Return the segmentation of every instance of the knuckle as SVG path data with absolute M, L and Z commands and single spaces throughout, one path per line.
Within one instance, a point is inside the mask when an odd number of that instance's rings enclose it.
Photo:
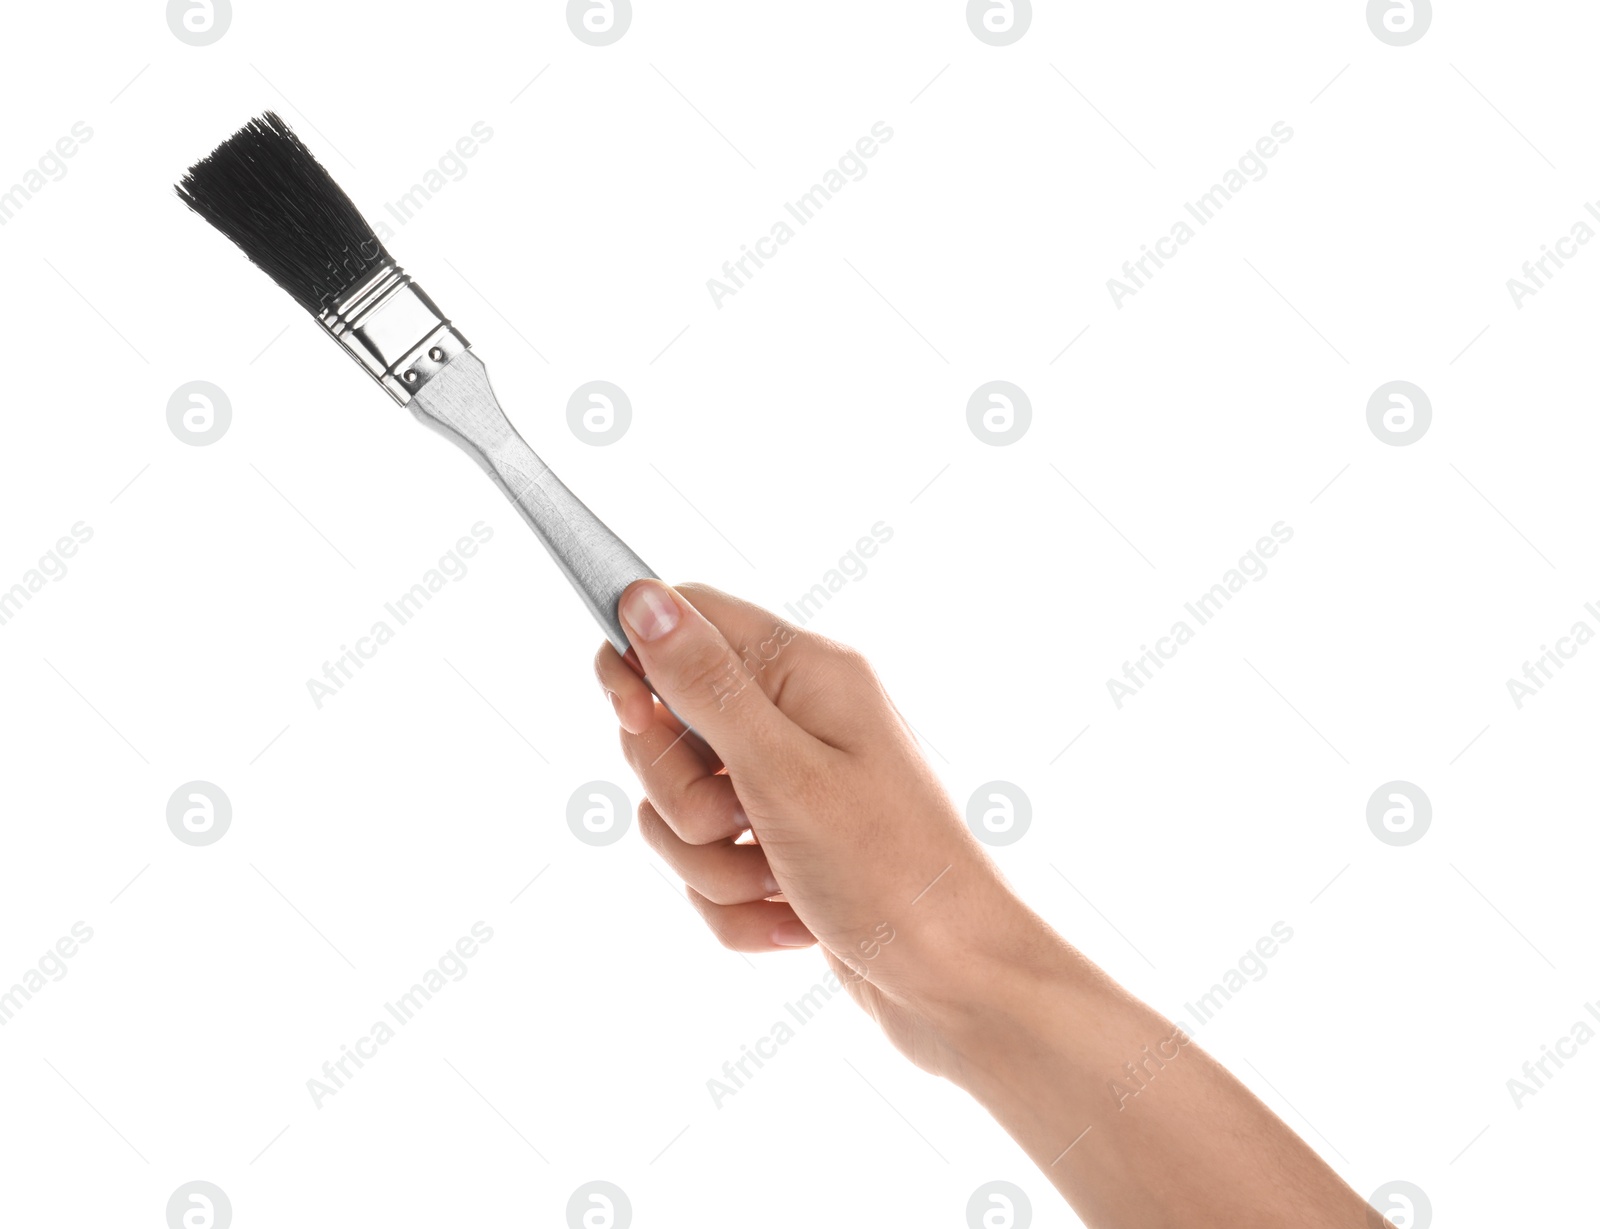
M 633 733 L 624 728 L 619 731 L 619 739 L 623 754 L 641 782 L 652 793 L 660 792 L 659 782 L 666 778 L 668 762 L 665 754 L 670 748 L 672 736 L 656 725 L 641 733 Z
M 757 676 L 771 668 L 778 667 L 780 672 L 788 663 L 780 663 L 784 656 L 798 645 L 803 656 L 804 647 L 814 638 L 776 616 L 768 616 L 768 621 L 761 626 L 760 630 L 743 639 L 737 647 L 739 658 L 752 675 Z
M 648 845 L 659 852 L 662 841 L 664 822 L 660 814 L 649 798 L 641 799 L 636 811 L 636 818 L 641 835 Z
M 872 683 L 877 684 L 876 674 L 867 656 L 855 647 L 837 642 L 830 642 L 830 654 L 839 664 L 853 671 Z
M 782 807 L 786 798 L 795 787 L 828 767 L 827 758 L 818 754 L 827 749 L 810 737 L 794 737 L 789 730 L 752 722 L 739 748 L 737 781 L 729 779 L 734 792 L 748 814 L 754 809 L 765 810 Z
M 719 943 L 728 950 L 737 951 L 743 950 L 744 945 L 736 928 L 721 922 L 711 923 L 713 933 Z M 713 908 L 721 909 L 720 905 Z
M 802 633 L 811 636 L 815 649 L 815 657 L 820 669 L 840 679 L 845 680 L 866 681 L 876 685 L 877 681 L 876 675 L 866 655 L 854 647 L 828 637 L 812 633 Z
M 847 757 L 827 748 L 816 754 L 796 754 L 785 757 L 778 767 L 785 795 L 784 805 L 803 815 L 818 817 L 821 823 L 831 822 L 824 817 L 855 815 L 859 810 L 857 799 L 863 795 L 860 782 Z
M 708 700 L 723 706 L 741 692 L 751 682 L 738 658 L 726 644 L 721 642 L 710 642 L 694 646 L 677 664 L 673 673 L 679 689 L 698 702 Z
M 643 739 L 623 737 L 624 748 L 646 790 L 646 797 L 638 809 L 641 832 L 649 843 L 659 850 L 670 846 L 669 831 L 680 841 L 694 845 L 707 844 L 724 836 L 729 808 L 719 794 L 729 787 L 724 777 L 688 776 L 658 768 L 653 771 L 648 767 L 652 754 Z
M 691 844 L 706 844 L 718 836 L 719 817 L 726 809 L 718 804 L 718 778 L 698 778 L 687 782 L 671 782 L 662 792 L 661 805 L 680 838 Z
M 725 908 L 717 904 L 691 886 L 687 890 L 691 901 L 701 916 L 714 938 L 725 947 L 733 948 L 735 937 L 734 933 L 728 922 L 728 914 Z
M 726 906 L 740 903 L 739 894 L 725 876 L 718 875 L 706 877 L 703 883 L 697 888 L 715 906 Z

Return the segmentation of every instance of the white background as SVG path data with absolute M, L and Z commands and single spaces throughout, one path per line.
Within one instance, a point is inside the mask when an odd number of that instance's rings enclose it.
M 0 1032 L 6 1206 L 17 1223 L 161 1225 L 173 1189 L 200 1178 L 228 1192 L 237 1225 L 562 1224 L 570 1192 L 597 1177 L 622 1186 L 641 1225 L 963 1224 L 968 1195 L 996 1178 L 1023 1186 L 1040 1226 L 1078 1223 L 1016 1147 L 963 1095 L 905 1064 L 850 1003 L 831 1003 L 720 1109 L 705 1085 L 822 976 L 815 952 L 749 959 L 718 949 L 636 834 L 590 848 L 567 828 L 567 798 L 593 778 L 637 794 L 589 663 L 600 635 L 524 526 L 480 472 L 372 386 L 289 299 L 172 196 L 181 171 L 254 113 L 278 108 L 374 221 L 480 120 L 494 136 L 388 245 L 472 340 L 529 443 L 666 578 L 708 581 L 778 609 L 807 591 L 879 520 L 894 538 L 811 625 L 870 654 L 960 806 L 982 782 L 1014 781 L 1033 801 L 1031 830 L 994 855 L 1025 898 L 1136 994 L 1176 1015 L 1280 920 L 1295 936 L 1198 1037 L 1365 1195 L 1398 1178 L 1426 1190 L 1438 1225 L 1567 1220 L 1589 1201 L 1600 1046 L 1588 1046 L 1519 1110 L 1505 1084 L 1600 999 L 1593 955 L 1595 647 L 1517 710 L 1505 684 L 1600 598 L 1594 552 L 1596 246 L 1517 308 L 1505 285 L 1600 194 L 1592 131 L 1593 5 L 1452 3 L 1409 48 L 1374 38 L 1360 2 L 1042 6 L 1020 42 L 996 49 L 970 33 L 960 3 L 644 4 L 620 42 L 595 49 L 570 33 L 560 5 L 238 3 L 220 42 L 185 46 L 154 4 L 24 5 L 9 13 L 0 184 L 14 183 L 80 120 L 94 135 L 0 230 L 11 429 L 0 471 L 0 588 L 16 583 L 80 520 L 94 536 L 0 631 L 6 770 L 0 982 L 9 986 L 80 919 L 95 935 Z M 425 1011 L 320 1110 L 305 1085 L 480 919 L 495 936 Z M 1280 520 L 1294 539 L 1141 693 L 1117 709 L 1105 684 Z M 1294 139 L 1141 293 L 1115 306 L 1105 284 L 1280 120 Z M 495 536 L 445 590 L 320 711 L 305 685 L 480 520 Z M 894 139 L 743 291 L 715 307 L 705 285 L 881 119 Z M 1396 378 L 1427 390 L 1434 421 L 1418 444 L 1389 447 L 1366 424 L 1368 395 Z M 226 790 L 234 820 L 214 846 L 185 846 L 166 827 L 168 796 L 195 778 Z M 994 378 L 1027 390 L 1034 418 L 1019 443 L 993 448 L 967 428 L 967 397 Z M 567 396 L 594 378 L 628 391 L 633 427 L 609 448 L 568 430 Z M 1404 849 L 1374 839 L 1366 800 L 1396 778 L 1428 793 L 1433 826 Z M 168 430 L 167 398 L 192 379 L 226 390 L 232 426 L 205 448 Z

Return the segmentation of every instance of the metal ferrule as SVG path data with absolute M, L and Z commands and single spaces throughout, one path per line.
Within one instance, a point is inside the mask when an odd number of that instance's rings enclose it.
M 398 265 L 389 265 L 380 270 L 334 306 L 318 313 L 318 321 L 401 405 L 409 404 L 413 395 L 470 345 L 438 308 Z

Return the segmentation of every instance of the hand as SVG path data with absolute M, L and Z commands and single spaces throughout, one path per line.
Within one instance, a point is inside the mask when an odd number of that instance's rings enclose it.
M 1028 924 L 1032 916 L 1012 896 L 918 751 L 911 733 L 860 654 L 708 587 L 640 581 L 625 592 L 619 611 L 645 672 L 669 710 L 608 643 L 597 654 L 596 671 L 622 725 L 622 748 L 647 792 L 638 812 L 641 834 L 686 883 L 689 897 L 721 942 L 738 951 L 755 952 L 821 944 L 831 968 L 909 1058 L 938 1074 L 955 1075 L 960 1063 L 955 1037 L 982 1004 L 977 983 L 993 965 L 977 952 L 972 936 Z M 674 712 L 694 728 L 688 735 Z
M 640 580 L 624 592 L 619 611 L 643 671 L 672 712 L 608 643 L 595 665 L 623 728 L 622 747 L 647 791 L 638 813 L 642 835 L 687 883 L 689 897 L 725 946 L 751 952 L 820 944 L 834 973 L 913 1062 L 962 1084 L 1007 1129 L 1093 1229 L 1183 1224 L 1190 1229 L 1363 1229 L 1383 1223 L 1287 1126 L 1204 1051 L 1059 938 L 1011 893 L 922 758 L 909 731 L 861 655 L 713 589 Z

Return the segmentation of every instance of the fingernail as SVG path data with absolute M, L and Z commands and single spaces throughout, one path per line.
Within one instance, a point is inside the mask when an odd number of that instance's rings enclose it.
M 646 642 L 658 640 L 670 633 L 679 622 L 679 612 L 676 602 L 659 581 L 647 580 L 635 584 L 624 598 L 621 607 L 621 614 L 631 630 Z
M 810 946 L 816 942 L 815 938 L 802 922 L 795 919 L 778 924 L 774 929 L 771 936 L 773 942 L 778 946 L 799 948 Z
M 751 828 L 751 822 L 748 816 L 742 807 L 736 805 L 732 818 L 738 829 L 743 830 L 747 830 Z
M 769 873 L 764 877 L 762 886 L 764 897 L 770 897 L 778 894 L 781 889 L 774 876 Z
M 620 722 L 622 716 L 622 712 L 620 700 L 616 692 L 606 688 L 606 695 L 612 704 L 615 714 Z

